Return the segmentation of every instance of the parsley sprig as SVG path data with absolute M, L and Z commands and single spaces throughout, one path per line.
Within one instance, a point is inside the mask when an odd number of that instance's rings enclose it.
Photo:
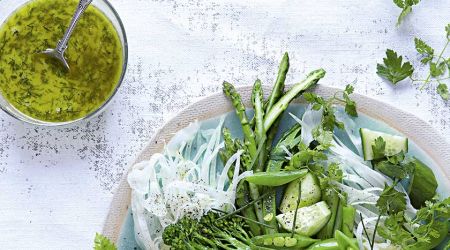
M 402 9 L 402 11 L 399 16 L 397 20 L 397 26 L 398 26 L 402 23 L 406 16 L 412 12 L 412 7 L 420 2 L 420 0 L 393 0 L 393 1 L 398 7 Z
M 322 129 L 326 131 L 333 131 L 335 126 L 341 129 L 344 128 L 344 124 L 342 122 L 338 121 L 335 115 L 334 103 L 340 103 L 345 105 L 345 112 L 349 115 L 353 117 L 357 117 L 358 115 L 356 107 L 356 103 L 349 97 L 354 91 L 354 87 L 349 84 L 344 90 L 339 92 L 335 93 L 333 97 L 326 99 L 313 93 L 309 92 L 304 93 L 303 96 L 306 101 L 311 104 L 313 109 L 318 110 L 323 109 Z M 341 94 L 342 98 L 338 97 L 339 94 Z
M 428 65 L 429 69 L 427 77 L 424 79 L 417 79 L 413 77 L 414 68 L 409 61 L 403 61 L 403 57 L 391 49 L 387 49 L 386 54 L 386 58 L 383 58 L 383 64 L 377 64 L 377 74 L 386 79 L 395 85 L 399 82 L 409 77 L 412 82 L 422 82 L 421 90 L 426 87 L 429 83 L 434 82 L 438 83 L 436 90 L 443 100 L 447 101 L 450 97 L 448 87 L 445 81 L 450 79 L 450 57 L 446 58 L 444 55 L 450 43 L 450 23 L 445 27 L 447 41 L 442 50 L 437 54 L 435 50 L 423 40 L 419 38 L 414 39 L 415 46 L 417 53 L 423 58 L 419 61 L 424 65 Z M 444 75 L 448 70 L 449 76 L 445 77 Z

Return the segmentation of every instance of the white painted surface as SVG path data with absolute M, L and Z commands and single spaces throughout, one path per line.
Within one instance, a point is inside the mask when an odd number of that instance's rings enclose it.
M 272 84 L 279 59 L 285 50 L 290 53 L 292 67 L 287 82 L 299 81 L 306 72 L 321 66 L 329 72 L 321 84 L 341 87 L 357 78 L 356 91 L 393 104 L 413 113 L 430 123 L 450 141 L 450 108 L 429 88 L 422 92 L 405 81 L 394 88 L 375 74 L 376 62 L 380 62 L 386 48 L 392 48 L 416 62 L 413 39 L 417 35 L 439 50 L 445 43 L 444 27 L 450 20 L 450 5 L 448 0 L 422 1 L 399 29 L 394 26 L 400 10 L 390 1 L 351 1 L 311 0 L 305 1 L 171 0 L 112 0 L 113 4 L 121 15 L 128 34 L 130 58 L 125 82 L 108 110 L 101 116 L 71 127 L 56 129 L 28 126 L 0 113 L 0 249 L 91 249 L 94 233 L 101 230 L 114 191 L 128 164 L 144 146 L 152 134 L 164 121 L 197 98 L 219 90 L 223 79 L 240 85 L 251 84 L 258 77 L 266 84 Z

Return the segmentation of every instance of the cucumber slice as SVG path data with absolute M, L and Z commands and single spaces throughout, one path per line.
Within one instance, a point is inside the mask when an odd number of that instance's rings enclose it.
M 294 231 L 299 234 L 306 236 L 311 236 L 316 234 L 322 228 L 326 225 L 331 216 L 331 212 L 326 202 L 322 201 L 313 205 L 305 207 L 299 208 L 297 211 L 297 218 Z M 288 231 L 292 231 L 293 223 L 294 219 L 295 211 L 292 211 L 282 214 L 276 216 L 277 220 L 281 227 Z
M 382 137 L 386 144 L 385 151 L 385 156 L 391 156 L 399 153 L 402 151 L 406 153 L 408 150 L 408 138 L 400 136 L 392 135 L 386 133 L 370 130 L 365 128 L 361 128 L 360 131 L 364 160 L 376 160 L 373 153 L 372 146 L 374 142 L 378 137 Z M 379 159 L 380 157 L 376 158 Z
M 280 205 L 280 210 L 284 213 L 295 210 L 297 204 L 299 193 L 299 185 L 301 185 L 301 197 L 299 205 L 299 208 L 311 205 L 321 200 L 321 191 L 317 177 L 313 173 L 308 173 L 302 178 L 291 182 L 287 187 L 282 201 Z

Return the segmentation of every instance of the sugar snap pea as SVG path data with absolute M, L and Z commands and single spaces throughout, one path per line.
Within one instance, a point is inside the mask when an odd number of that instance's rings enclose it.
M 336 230 L 335 233 L 335 237 L 337 241 L 339 246 L 341 249 L 352 250 L 357 250 L 359 249 L 356 239 L 346 236 L 345 234 L 338 230 Z
M 345 235 L 349 237 L 353 237 L 353 232 L 354 222 L 356 214 L 356 210 L 354 207 L 350 205 L 347 205 L 343 207 L 342 214 L 342 231 Z
M 356 240 L 357 239 L 348 237 L 340 231 L 338 229 L 335 233 L 335 238 L 328 239 L 316 242 L 317 243 L 315 243 L 306 249 L 309 250 L 344 250 L 342 249 L 349 250 L 358 250 L 359 248 Z
M 317 239 L 313 239 L 308 237 L 297 234 L 292 235 L 291 233 L 275 233 L 273 234 L 269 234 L 257 236 L 252 239 L 252 243 L 257 246 L 268 247 L 274 249 L 287 249 L 285 250 L 305 248 L 318 241 Z
M 308 171 L 305 169 L 301 169 L 303 170 L 284 171 L 272 172 L 259 172 L 245 178 L 245 180 L 249 182 L 257 185 L 270 186 L 274 187 L 279 186 L 281 186 L 293 181 L 306 175 Z

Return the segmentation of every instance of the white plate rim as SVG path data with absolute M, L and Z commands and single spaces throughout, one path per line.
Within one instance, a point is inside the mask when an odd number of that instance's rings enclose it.
M 357 105 L 358 111 L 370 117 L 383 122 L 400 132 L 415 142 L 437 165 L 444 174 L 447 180 L 449 180 L 450 172 L 450 144 L 429 124 L 411 113 L 375 99 L 358 93 L 354 93 L 351 98 L 356 101 Z M 151 155 L 162 150 L 165 142 L 169 141 L 172 136 L 178 131 L 196 120 L 201 121 L 233 111 L 233 107 L 225 95 L 221 91 L 201 98 L 180 111 L 155 132 L 150 141 L 138 155 L 129 168 L 138 162 L 149 159 Z M 103 227 L 102 234 L 106 236 L 114 242 L 118 242 L 122 225 L 126 217 L 130 202 L 131 192 L 126 179 L 127 171 L 118 186 L 113 197 L 110 208 Z M 252 85 L 235 87 L 241 96 L 245 106 L 251 108 L 251 99 Z M 321 85 L 317 85 L 313 91 L 318 94 L 327 98 L 332 96 L 342 89 Z M 264 93 L 270 93 L 272 86 L 263 86 Z M 301 98 L 296 98 L 293 103 L 301 103 Z

